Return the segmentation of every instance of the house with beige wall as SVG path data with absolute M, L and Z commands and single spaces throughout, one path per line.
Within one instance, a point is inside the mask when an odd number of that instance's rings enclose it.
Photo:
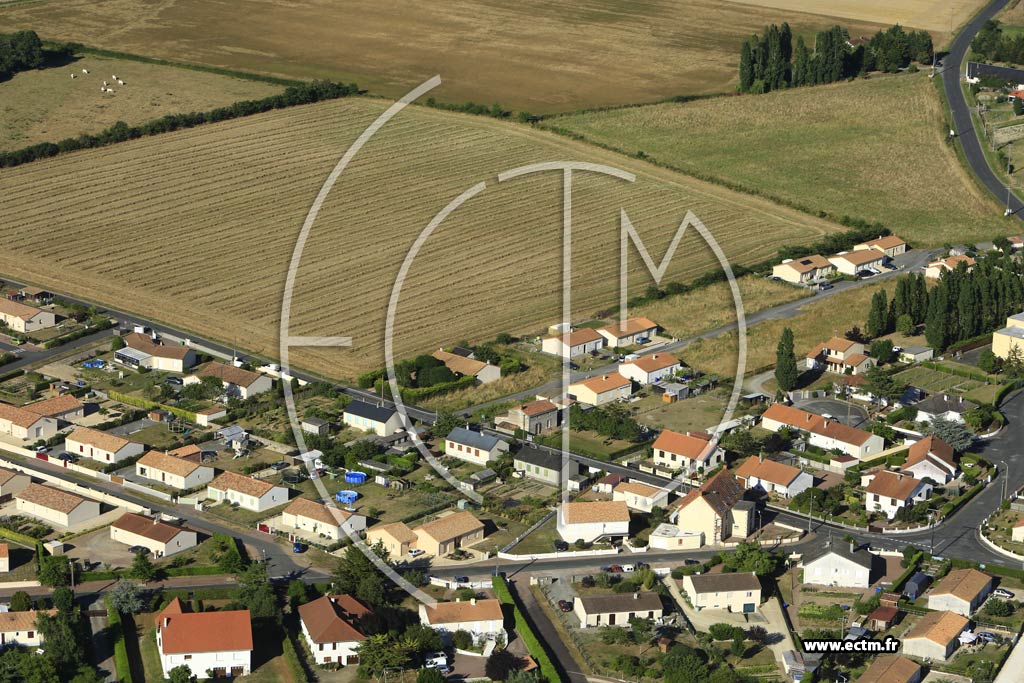
M 179 490 L 187 490 L 196 488 L 209 483 L 214 479 L 215 472 L 213 467 L 201 465 L 193 460 L 175 456 L 170 453 L 151 450 L 136 462 L 136 475 L 155 481 Z
M 16 646 L 31 648 L 39 648 L 44 642 L 43 636 L 38 629 L 37 622 L 39 614 L 56 614 L 56 609 L 42 611 L 33 610 L 21 611 L 9 611 L 0 613 L 0 649 Z
M 925 614 L 902 638 L 902 653 L 908 655 L 936 661 L 945 661 L 954 653 L 959 644 L 959 635 L 969 626 L 970 621 L 965 617 L 950 611 L 933 611 Z
M 413 529 L 416 539 L 414 547 L 436 557 L 443 557 L 458 549 L 470 546 L 484 539 L 484 525 L 471 513 L 467 511 L 461 511 L 440 517 L 432 521 Z
M 4 403 L 0 403 L 0 432 L 25 441 L 33 442 L 39 440 L 47 440 L 57 435 L 58 429 L 57 419 L 40 415 L 30 410 Z
M 947 257 L 930 263 L 926 266 L 925 273 L 925 277 L 929 279 L 939 279 L 946 273 L 956 270 L 962 263 L 965 267 L 967 273 L 971 272 L 976 264 L 975 258 L 960 254 Z
M 84 417 L 85 404 L 72 394 L 62 394 L 24 405 L 22 408 L 39 415 L 65 421 L 72 421 Z
M 606 346 L 613 348 L 619 348 L 639 345 L 652 339 L 658 333 L 658 325 L 649 319 L 641 317 L 632 318 L 600 328 L 596 331 L 604 338 Z
M 901 239 L 893 234 L 887 236 L 883 236 L 854 245 L 854 251 L 869 250 L 874 250 L 891 259 L 906 252 L 907 248 L 907 244 Z
M 607 626 L 629 626 L 631 618 L 659 620 L 664 614 L 661 598 L 655 591 L 638 591 L 636 592 L 599 595 L 578 596 L 574 598 L 573 611 L 580 622 L 580 628 Z
M 836 272 L 835 266 L 826 258 L 818 254 L 808 256 L 795 259 L 786 259 L 773 267 L 772 276 L 793 284 L 807 284 L 825 279 Z
M 136 513 L 127 513 L 110 525 L 110 538 L 129 547 L 140 546 L 148 548 L 155 557 L 165 557 L 195 547 L 198 539 L 195 531 L 163 522 L 157 518 L 150 518 Z
M 862 271 L 867 270 L 880 272 L 883 267 L 885 255 L 873 249 L 847 252 L 842 252 L 827 259 L 835 267 L 838 272 L 846 275 L 855 276 Z
M 259 373 L 216 361 L 212 361 L 204 365 L 199 371 L 183 379 L 186 385 L 198 383 L 205 377 L 215 378 L 221 382 L 225 393 L 229 396 L 234 396 L 244 400 L 265 392 L 270 391 L 273 387 L 273 378 Z
M 90 521 L 100 515 L 100 504 L 96 501 L 84 498 L 68 492 L 39 484 L 32 483 L 15 495 L 16 510 L 20 513 L 34 517 L 57 527 L 65 528 Z
M 709 573 L 688 575 L 684 577 L 682 587 L 692 606 L 699 611 L 703 609 L 720 609 L 738 613 L 753 613 L 758 611 L 761 600 L 761 585 L 757 576 L 752 572 L 737 572 L 733 573 Z
M 662 476 L 673 476 L 677 471 L 690 476 L 702 470 L 708 472 L 724 462 L 725 451 L 705 432 L 691 432 L 681 433 L 666 429 L 661 432 L 652 447 L 651 471 Z M 644 469 L 642 462 L 640 468 Z
M 1007 317 L 1005 327 L 993 333 L 991 350 L 996 356 L 1005 360 L 1009 357 L 1012 349 L 1016 349 L 1020 358 L 1024 359 L 1024 313 L 1019 313 Z
M 614 501 L 622 501 L 626 503 L 629 509 L 639 512 L 650 513 L 654 507 L 666 507 L 669 491 L 640 482 L 632 481 L 626 482 L 624 481 L 615 486 L 612 493 Z
M 748 513 L 736 514 L 734 510 L 744 495 L 744 489 L 732 474 L 723 470 L 699 486 L 693 488 L 681 499 L 675 503 L 670 519 L 684 532 L 693 532 L 701 534 L 705 544 L 718 544 L 733 537 L 743 541 L 750 534 L 752 521 Z
M 378 543 L 388 552 L 390 557 L 399 560 L 405 557 L 417 541 L 417 535 L 404 522 L 395 522 L 390 524 L 376 525 L 369 528 L 366 533 L 366 544 L 372 546 Z
M 210 483 L 207 489 L 208 497 L 216 502 L 225 502 L 236 503 L 241 507 L 252 511 L 261 512 L 288 502 L 289 498 L 289 488 L 277 486 L 271 483 L 229 471 L 225 471 Z
M 593 406 L 599 406 L 616 401 L 629 398 L 632 394 L 632 381 L 618 374 L 604 374 L 569 384 L 568 393 L 580 403 Z
M 474 464 L 486 467 L 488 463 L 499 458 L 503 454 L 508 452 L 509 448 L 508 442 L 493 436 L 461 427 L 456 427 L 446 436 L 444 444 L 444 454 Z
M 65 439 L 65 451 L 70 454 L 98 461 L 106 464 L 117 463 L 129 458 L 140 455 L 144 452 L 144 445 L 120 436 L 89 428 L 78 427 Z
M 331 508 L 324 504 L 300 497 L 293 500 L 282 512 L 279 523 L 282 530 L 289 531 L 300 531 L 316 535 L 321 535 L 333 541 L 341 540 L 351 533 L 366 531 L 366 516 L 336 507 Z
M 946 610 L 966 617 L 970 616 L 979 609 L 994 587 L 993 577 L 976 569 L 970 568 L 952 570 L 936 584 L 928 594 L 928 608 L 932 610 Z
M 54 313 L 11 300 L 5 297 L 0 297 L 0 321 L 10 329 L 19 333 L 30 333 L 53 327 L 56 323 L 56 317 Z
M 566 335 L 562 334 L 554 335 L 544 338 L 541 343 L 543 352 L 566 359 L 573 358 L 591 353 L 600 349 L 605 345 L 605 338 L 595 330 L 591 328 L 581 328 L 570 332 Z
M 31 483 L 31 479 L 29 475 L 24 473 L 4 468 L 0 468 L 0 502 L 6 502 L 13 499 L 14 495 L 18 493 L 25 488 Z

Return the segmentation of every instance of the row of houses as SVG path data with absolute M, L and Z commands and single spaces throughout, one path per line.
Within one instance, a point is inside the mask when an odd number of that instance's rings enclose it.
M 436 557 L 442 557 L 462 548 L 468 547 L 484 539 L 484 525 L 468 510 L 447 514 L 413 529 L 403 522 L 397 522 L 371 527 L 366 533 L 367 544 L 373 545 L 380 543 L 390 556 L 397 559 L 408 555 L 412 549 Z
M 636 346 L 646 343 L 655 337 L 660 327 L 656 323 L 646 318 L 632 318 L 597 329 L 589 328 L 570 329 L 568 325 L 562 325 L 552 329 L 555 333 L 541 340 L 542 351 L 565 359 L 569 359 L 593 353 L 603 348 L 623 348 Z
M 852 251 L 845 251 L 827 258 L 819 254 L 793 259 L 787 259 L 773 267 L 772 276 L 795 284 L 808 284 L 825 280 L 838 273 L 856 277 L 861 271 L 880 272 L 886 262 L 899 255 L 905 253 L 907 246 L 900 238 L 891 235 L 884 236 L 855 245 Z

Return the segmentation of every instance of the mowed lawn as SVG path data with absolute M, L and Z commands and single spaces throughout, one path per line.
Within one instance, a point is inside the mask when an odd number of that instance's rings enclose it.
M 546 127 L 566 131 L 632 155 L 641 151 L 660 163 L 704 177 L 716 177 L 752 193 L 778 198 L 813 212 L 824 211 L 835 217 L 848 216 L 882 223 L 916 247 L 985 239 L 1021 231 L 1017 220 L 1004 218 L 997 202 L 977 189 L 944 139 L 944 118 L 935 87 L 925 73 L 879 76 L 829 86 L 629 108 L 554 117 L 543 122 Z
M 573 320 L 588 320 L 618 302 L 620 210 L 625 209 L 651 254 L 660 262 L 687 210 L 697 214 L 733 263 L 752 264 L 773 256 L 780 245 L 813 242 L 839 225 L 524 125 L 412 106 L 390 122 L 348 166 L 324 204 L 303 251 L 291 303 L 290 335 L 349 335 L 353 349 L 292 349 L 292 363 L 342 380 L 382 365 L 386 315 L 400 267 L 421 232 L 452 199 L 482 181 L 487 185 L 440 224 L 411 263 L 397 296 L 394 336 L 395 358 L 402 359 L 460 341 L 483 342 L 502 332 L 533 335 L 562 318 L 562 174 L 548 171 L 498 183 L 497 173 L 525 164 L 564 159 L 602 163 L 637 173 L 636 183 L 582 171 L 573 174 Z M 13 279 L 47 286 L 141 314 L 261 355 L 277 357 L 285 278 L 299 231 L 322 183 L 347 147 L 390 103 L 378 99 L 352 98 L 277 111 L 39 161 L 0 172 L 5 231 L 0 271 Z M 664 277 L 686 283 L 718 263 L 696 230 L 689 229 Z M 638 294 L 653 282 L 640 257 L 629 251 L 630 291 Z
M 396 98 L 436 73 L 446 82 L 434 95 L 441 101 L 499 103 L 514 109 L 542 113 L 616 104 L 659 101 L 675 95 L 730 91 L 737 80 L 736 65 L 741 42 L 767 24 L 788 21 L 796 32 L 812 39 L 814 33 L 840 21 L 854 35 L 873 33 L 884 25 L 822 15 L 822 8 L 809 5 L 799 11 L 709 0 L 650 0 L 640 3 L 623 0 L 580 0 L 576 2 L 469 0 L 423 3 L 374 0 L 329 1 L 239 0 L 218 3 L 205 0 L 158 0 L 144 4 L 130 0 L 66 0 L 55 2 L 0 4 L 0 32 L 32 27 L 43 36 L 168 59 L 292 77 L 352 80 L 375 93 Z
M 208 110 L 241 100 L 262 98 L 282 91 L 284 86 L 180 68 L 85 54 L 68 65 L 20 73 L 0 84 L 0 149 L 11 150 L 43 142 L 55 142 L 84 133 L 97 133 L 119 121 L 135 125 L 169 114 Z M 110 82 L 114 93 L 102 93 L 100 89 L 104 80 Z M 111 79 L 116 74 L 126 85 L 120 86 Z
M 795 351 L 798 363 L 802 368 L 805 356 L 815 345 L 834 336 L 841 336 L 854 325 L 863 329 L 870 307 L 871 298 L 876 291 L 883 288 L 891 298 L 896 283 L 894 279 L 838 293 L 820 301 L 810 300 L 794 318 L 769 320 L 747 328 L 747 377 L 774 365 L 777 345 L 783 329 L 788 326 L 793 330 Z M 685 348 L 680 355 L 691 367 L 723 377 L 735 377 L 738 357 L 738 336 L 736 331 L 710 339 L 698 341 Z

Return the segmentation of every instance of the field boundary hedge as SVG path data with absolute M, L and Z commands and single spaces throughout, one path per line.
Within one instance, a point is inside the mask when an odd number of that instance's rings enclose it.
M 109 391 L 108 396 L 112 399 L 133 406 L 148 409 L 161 409 L 191 422 L 196 422 L 196 413 L 145 399 L 131 396 L 115 391 Z
M 514 598 L 504 578 L 500 576 L 493 576 L 492 581 L 492 586 L 496 596 L 503 604 L 512 605 L 516 632 L 523 640 L 529 653 L 537 663 L 541 673 L 541 677 L 552 683 L 560 680 L 558 672 L 545 647 L 531 627 L 527 623 L 521 608 Z
M 107 614 L 108 626 L 113 636 L 113 647 L 117 683 L 133 683 L 121 615 L 113 606 L 109 596 L 104 599 Z

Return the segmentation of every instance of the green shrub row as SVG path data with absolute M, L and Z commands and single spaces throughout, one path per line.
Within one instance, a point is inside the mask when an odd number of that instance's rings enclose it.
M 282 646 L 283 656 L 291 672 L 294 681 L 304 681 L 309 679 L 303 666 L 290 635 L 286 633 L 282 641 Z
M 114 658 L 116 673 L 118 683 L 133 683 L 125 639 L 124 631 L 120 613 L 112 606 L 110 598 L 106 597 L 105 604 L 107 613 L 108 625 L 113 641 Z
M 548 653 L 539 639 L 527 623 L 520 606 L 515 601 L 504 578 L 496 575 L 492 580 L 492 586 L 496 596 L 504 604 L 511 605 L 513 609 L 515 628 L 518 635 L 522 638 L 529 653 L 537 663 L 540 670 L 541 677 L 550 683 L 554 683 L 560 679 L 556 668 Z
M 907 567 L 901 575 L 893 582 L 891 590 L 898 593 L 901 591 L 902 587 L 916 571 L 925 553 L 918 551 L 910 560 Z
M 471 375 L 467 375 L 450 382 L 444 382 L 426 387 L 401 387 L 401 396 L 404 402 L 414 404 L 430 398 L 453 392 L 457 390 L 474 386 L 477 379 Z M 385 376 L 376 380 L 374 389 L 382 396 L 391 397 L 391 387 Z
M 151 409 L 159 409 L 164 410 L 176 416 L 194 423 L 196 420 L 196 413 L 141 398 L 127 395 L 120 392 L 110 391 L 107 395 L 112 399 L 130 405 L 142 408 Z
M 0 537 L 6 538 L 12 540 L 30 547 L 34 547 L 40 542 L 35 538 L 0 526 Z
M 973 486 L 966 492 L 941 507 L 939 511 L 942 518 L 945 518 L 980 492 L 985 486 L 984 482 L 979 482 Z
M 89 327 L 83 327 L 62 336 L 46 341 L 43 345 L 44 350 L 58 347 L 98 332 L 112 328 L 114 323 L 111 319 L 107 319 L 102 323 Z

